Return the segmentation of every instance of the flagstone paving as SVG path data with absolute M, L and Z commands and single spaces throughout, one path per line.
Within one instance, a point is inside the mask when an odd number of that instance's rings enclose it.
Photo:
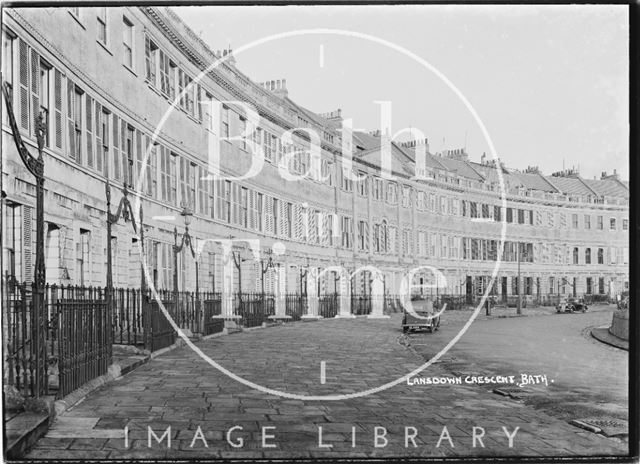
M 406 381 L 380 392 L 345 400 L 327 401 L 281 397 L 249 387 L 225 375 L 200 358 L 187 346 L 160 356 L 123 377 L 90 393 L 86 399 L 62 414 L 26 457 L 31 459 L 234 458 L 444 456 L 558 456 L 627 454 L 627 444 L 582 430 L 511 399 L 492 394 L 488 386 L 448 385 L 444 386 L 408 385 Z M 398 379 L 425 362 L 414 349 L 403 346 L 398 314 L 386 320 L 336 319 L 307 323 L 296 323 L 230 335 L 199 342 L 196 346 L 222 367 L 251 382 L 292 395 L 335 395 L 361 392 Z M 418 376 L 424 377 L 451 376 L 440 364 L 434 364 Z M 320 364 L 325 361 L 326 381 L 321 383 Z M 505 433 L 514 434 L 512 448 Z

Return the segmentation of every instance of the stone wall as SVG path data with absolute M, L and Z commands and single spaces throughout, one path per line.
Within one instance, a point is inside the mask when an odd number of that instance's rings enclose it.
M 613 335 L 627 341 L 629 340 L 629 309 L 625 309 L 618 311 L 614 312 L 611 327 L 610 325 L 609 332 Z

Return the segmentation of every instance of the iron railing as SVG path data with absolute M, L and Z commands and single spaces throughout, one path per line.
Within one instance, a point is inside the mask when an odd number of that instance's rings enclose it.
M 260 293 L 236 293 L 236 300 L 234 305 L 235 309 L 235 314 L 241 316 L 240 322 L 243 327 L 248 328 L 261 326 L 265 322 L 269 321 L 268 316 L 275 314 L 275 299 L 273 295 Z
M 291 321 L 297 321 L 301 320 L 301 317 L 306 313 L 307 309 L 307 299 L 306 295 L 295 294 L 291 293 L 284 296 L 285 300 L 285 309 L 286 315 L 291 316 Z
M 203 314 L 204 318 L 203 325 L 203 335 L 206 336 L 222 332 L 224 328 L 224 319 L 216 319 L 213 317 L 221 315 L 221 293 L 208 293 L 204 295 L 203 304 Z
M 106 373 L 111 362 L 112 352 L 112 323 L 111 312 L 107 306 L 106 289 L 101 287 L 57 286 L 47 286 L 47 302 L 49 307 L 53 307 L 55 311 L 53 322 L 57 336 L 58 349 L 57 353 L 59 384 L 57 397 L 60 398 L 72 392 L 89 381 Z
M 339 310 L 338 305 L 338 294 L 328 294 L 320 295 L 318 302 L 318 313 L 320 317 L 327 318 L 331 318 L 337 315 Z

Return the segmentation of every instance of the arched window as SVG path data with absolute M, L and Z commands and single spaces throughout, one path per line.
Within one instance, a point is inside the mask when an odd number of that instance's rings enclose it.
M 597 256 L 598 264 L 604 264 L 604 249 L 602 248 L 598 248 Z
M 578 247 L 574 247 L 573 252 L 573 264 L 578 264 L 579 262 L 579 251 Z
M 586 248 L 585 251 L 585 264 L 591 264 L 591 250 L 590 248 Z

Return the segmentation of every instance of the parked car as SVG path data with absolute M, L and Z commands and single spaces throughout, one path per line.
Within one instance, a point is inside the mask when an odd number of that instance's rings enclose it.
M 414 306 L 414 312 L 418 317 L 404 309 L 404 312 L 402 322 L 402 329 L 403 333 L 407 333 L 412 330 L 423 330 L 425 329 L 430 332 L 438 330 L 440 325 L 440 315 L 434 317 L 434 313 L 438 312 L 437 304 L 433 304 L 429 299 L 424 304 L 419 306 L 417 305 Z
M 565 313 L 586 312 L 588 307 L 583 298 L 578 298 L 570 297 L 556 306 L 557 313 Z
M 620 294 L 616 296 L 616 304 L 618 309 L 627 309 L 629 305 L 629 291 L 625 291 Z

